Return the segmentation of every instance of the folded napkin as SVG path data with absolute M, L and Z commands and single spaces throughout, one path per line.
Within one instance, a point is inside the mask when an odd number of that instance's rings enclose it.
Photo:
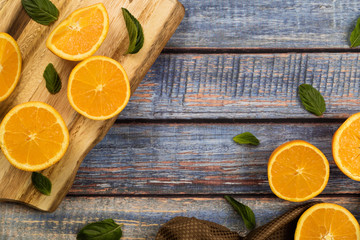
M 286 240 L 293 239 L 297 222 L 302 213 L 312 206 L 320 202 L 314 202 L 296 207 L 268 223 L 267 224 L 253 230 L 245 237 L 241 237 L 235 232 L 231 231 L 227 228 L 218 224 L 211 222 L 194 218 L 180 217 L 175 217 L 161 227 L 156 237 L 156 240 Z

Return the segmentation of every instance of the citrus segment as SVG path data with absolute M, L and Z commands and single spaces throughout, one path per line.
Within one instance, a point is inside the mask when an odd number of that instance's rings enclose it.
M 0 127 L 0 145 L 4 154 L 11 164 L 20 169 L 27 171 L 40 171 L 54 164 L 60 160 L 66 152 L 69 142 L 69 134 L 66 126 L 60 114 L 51 106 L 40 102 L 28 102 L 17 106 L 10 110 L 3 120 Z
M 317 204 L 305 211 L 298 221 L 296 230 L 295 235 L 295 240 L 360 240 L 360 230 L 359 225 L 357 221 L 353 215 L 346 209 L 340 206 L 335 204 L 325 203 L 320 203 L 322 204 Z
M 21 71 L 22 63 L 21 55 L 20 50 L 16 42 L 11 36 L 6 33 L 0 33 L 0 101 L 4 100 L 12 93 L 16 86 L 19 80 Z
M 85 8 L 79 9 L 74 12 L 50 33 L 46 43 L 47 47 L 55 54 L 60 57 L 68 60 L 77 61 L 82 60 L 94 54 L 105 39 L 109 28 L 109 20 L 107 11 L 103 4 L 99 3 Z
M 333 138 L 332 147 L 334 161 L 342 172 L 353 180 L 360 181 L 360 113 L 357 113 L 348 118 L 340 127 L 336 132 Z
M 291 141 L 281 145 L 271 154 L 268 166 L 268 178 L 271 189 L 278 197 L 289 201 L 298 202 L 309 200 L 322 192 L 328 182 L 329 174 L 329 164 L 325 156 L 318 148 L 307 142 L 299 140 Z
M 116 61 L 110 58 L 101 56 L 95 56 L 87 59 L 77 65 L 72 71 L 69 78 L 68 89 L 68 98 L 70 103 L 76 111 L 88 118 L 96 120 L 103 120 L 111 118 L 119 114 L 129 101 L 131 91 L 129 81 L 126 73 L 122 66 Z

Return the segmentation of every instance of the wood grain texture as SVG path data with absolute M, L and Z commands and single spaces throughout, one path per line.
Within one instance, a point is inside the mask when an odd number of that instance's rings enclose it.
M 149 72 L 126 108 L 118 118 L 121 119 L 234 119 L 317 118 L 317 117 L 307 112 L 302 106 L 298 98 L 297 89 L 300 84 L 305 83 L 311 84 L 323 94 L 328 107 L 323 118 L 345 118 L 356 112 L 360 111 L 360 77 L 359 54 L 324 53 L 318 54 L 290 54 L 206 54 L 202 55 L 196 54 L 164 54 L 160 56 Z
M 332 136 L 340 124 L 195 124 L 162 124 L 117 124 L 110 130 L 108 134 L 88 155 L 79 170 L 70 194 L 75 195 L 140 195 L 145 194 L 166 195 L 170 194 L 174 195 L 193 194 L 201 195 L 218 194 L 272 194 L 267 179 L 267 164 L 272 151 L 278 146 L 287 141 L 299 139 L 307 141 L 313 144 L 323 151 L 330 163 L 330 179 L 323 193 L 330 194 L 359 194 L 359 183 L 350 179 L 339 170 L 333 161 L 331 149 Z M 232 139 L 236 135 L 247 131 L 252 132 L 262 142 L 257 147 L 235 144 Z
M 58 0 L 53 2 L 59 9 L 61 14 L 58 21 L 49 27 L 40 25 L 33 21 L 30 21 L 18 1 L 7 1 L 0 12 L 0 18 L 4 24 L 0 26 L 0 31 L 10 32 L 16 37 L 22 53 L 23 61 L 23 69 L 20 82 L 12 95 L 6 100 L 0 103 L 0 119 L 11 108 L 17 104 L 29 101 L 42 101 L 48 103 L 60 112 L 69 128 L 70 136 L 70 145 L 64 158 L 56 165 L 44 171 L 45 175 L 51 179 L 53 186 L 52 195 L 49 197 L 39 194 L 31 184 L 30 173 L 18 170 L 11 166 L 1 153 L 0 158 L 0 183 L 4 186 L 0 190 L 0 199 L 23 202 L 39 209 L 47 211 L 54 211 L 68 191 L 71 186 L 80 163 L 93 146 L 102 139 L 112 125 L 116 118 L 106 121 L 93 121 L 80 116 L 70 107 L 66 95 L 66 87 L 62 89 L 60 93 L 54 96 L 46 90 L 42 74 L 48 63 L 52 62 L 59 73 L 64 86 L 66 86 L 69 73 L 76 63 L 63 60 L 52 54 L 45 46 L 46 39 L 50 31 L 67 16 L 76 9 L 99 2 L 103 2 L 109 13 L 110 21 L 110 28 L 106 39 L 96 54 L 111 57 L 119 61 L 124 67 L 129 77 L 131 88 L 134 91 L 173 33 L 183 17 L 184 10 L 181 4 L 175 0 L 142 0 L 138 1 L 116 0 L 106 0 L 102 1 L 96 0 L 82 1 Z M 128 35 L 125 24 L 121 14 L 121 7 L 127 8 L 134 16 L 138 18 L 144 28 L 145 42 L 140 54 L 123 56 L 128 46 Z M 22 25 L 13 25 L 17 22 L 26 23 Z
M 192 0 L 181 0 L 186 9 L 186 15 L 183 22 L 174 36 L 169 42 L 168 47 L 177 47 L 250 48 L 348 48 L 350 34 L 359 16 L 360 2 L 351 0 L 323 0 L 319 1 L 307 0 L 230 0 L 214 1 Z
M 214 1 L 192 0 L 181 0 L 186 10 L 185 18 L 174 35 L 170 40 L 166 47 L 177 48 L 290 48 L 349 48 L 349 37 L 359 15 L 360 3 L 356 1 L 348 0 L 335 1 L 331 0 L 314 1 L 310 0 L 273 0 L 269 1 L 257 0 L 232 0 Z M 21 1 L 7 0 L 0 0 L 0 5 L 7 1 L 17 4 Z
M 185 48 L 279 48 L 349 48 L 349 35 L 353 28 L 359 15 L 360 3 L 352 0 L 324 0 L 320 1 L 306 0 L 273 0 L 269 1 L 257 0 L 230 0 L 214 1 L 192 0 L 181 0 L 186 9 L 186 15 L 181 25 L 169 42 L 166 47 Z M 17 4 L 21 1 L 7 0 L 0 0 L 0 5 L 7 1 Z
M 76 234 L 85 224 L 109 218 L 113 218 L 118 224 L 124 224 L 123 230 L 124 234 L 122 240 L 153 240 L 160 226 L 175 216 L 179 216 L 194 217 L 215 222 L 225 226 L 244 235 L 248 233 L 240 217 L 223 198 L 125 198 L 109 197 L 103 198 L 81 197 L 67 197 L 56 212 L 49 214 L 43 213 L 9 203 L 0 205 L 1 218 L 0 219 L 0 234 L 4 239 L 43 240 L 53 239 L 62 240 L 71 240 L 75 239 Z M 257 225 L 260 226 L 270 221 L 298 204 L 288 202 L 275 198 L 268 198 L 264 197 L 252 198 L 245 197 L 236 199 L 252 208 L 256 217 Z M 326 198 L 318 198 L 317 200 L 339 204 L 343 206 L 353 213 L 358 220 L 360 220 L 359 209 L 360 205 L 357 197 L 328 197 Z M 16 228 L 10 227 L 8 226 L 16 226 Z

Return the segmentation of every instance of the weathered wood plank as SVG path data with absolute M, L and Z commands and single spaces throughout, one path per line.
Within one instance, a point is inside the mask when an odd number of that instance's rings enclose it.
M 322 54 L 249 54 L 241 55 L 237 54 L 203 55 L 192 54 L 186 55 L 162 54 L 151 69 L 126 108 L 120 115 L 119 119 L 212 119 L 223 118 L 227 119 L 282 118 L 317 118 L 302 107 L 297 94 L 297 86 L 303 83 L 309 83 L 320 90 L 326 100 L 327 108 L 324 118 L 343 118 L 360 110 L 360 73 L 359 54 L 347 54 L 326 53 Z
M 269 1 L 257 0 L 229 0 L 223 1 L 181 0 L 186 9 L 186 15 L 180 27 L 170 41 L 167 47 L 222 47 L 245 48 L 348 48 L 349 35 L 359 16 L 360 2 L 349 0 L 324 0 L 320 1 L 306 0 L 273 0 Z
M 314 1 L 310 0 L 274 0 L 270 1 L 256 0 L 249 1 L 245 0 L 207 1 L 199 0 L 181 0 L 186 9 L 186 16 L 176 33 L 168 43 L 167 47 L 189 48 L 193 47 L 218 48 L 343 48 L 347 48 L 349 36 L 359 14 L 360 3 L 356 1 L 346 0 L 337 1 L 333 0 Z M 8 1 L 0 0 L 0 9 Z
M 310 142 L 322 150 L 327 157 L 331 165 L 330 179 L 324 193 L 331 194 L 359 193 L 359 184 L 342 174 L 332 160 L 331 143 L 332 136 L 340 124 L 193 124 L 189 124 L 117 124 L 110 130 L 108 134 L 88 155 L 82 164 L 70 193 L 75 195 L 150 194 L 164 195 L 169 194 L 241 194 L 272 194 L 267 179 L 267 165 L 268 159 L 274 149 L 279 145 L 290 140 L 301 139 Z M 238 145 L 232 141 L 232 136 L 249 130 L 260 139 L 261 144 L 257 147 Z
M 222 198 L 128 198 L 108 197 L 100 198 L 78 197 L 67 197 L 56 212 L 52 213 L 43 213 L 20 205 L 8 203 L 2 203 L 0 206 L 1 217 L 0 218 L 0 236 L 4 239 L 33 239 L 42 240 L 55 239 L 60 240 L 71 239 L 75 239 L 76 233 L 87 223 L 108 218 L 113 218 L 118 224 L 123 223 L 124 236 L 122 240 L 136 239 L 139 240 L 153 240 L 160 226 L 175 216 L 198 217 L 196 218 L 212 221 L 223 225 L 243 235 L 247 232 L 242 221 L 240 216 L 236 214 L 229 204 L 225 202 Z M 262 225 L 285 212 L 298 204 L 288 202 L 275 198 L 269 198 L 260 197 L 256 198 L 249 198 L 237 199 L 252 208 L 256 216 L 258 226 Z M 330 198 L 318 198 L 325 202 L 330 202 L 342 205 L 354 214 L 357 219 L 360 221 L 358 197 L 338 197 Z

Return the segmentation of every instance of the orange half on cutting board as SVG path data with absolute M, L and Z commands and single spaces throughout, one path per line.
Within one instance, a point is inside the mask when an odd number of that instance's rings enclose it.
M 22 62 L 21 55 L 19 47 L 17 43 L 9 34 L 5 33 L 0 33 L 0 101 L 5 100 L 14 90 L 19 80 L 21 72 Z
M 283 144 L 276 148 L 270 157 L 268 165 L 268 178 L 271 189 L 275 195 L 285 200 L 296 202 L 306 201 L 316 196 L 322 192 L 326 186 L 329 178 L 329 164 L 324 154 L 317 148 L 308 142 L 300 140 L 295 140 Z
M 68 98 L 71 105 L 77 112 L 88 118 L 95 120 L 105 120 L 114 117 L 122 111 L 128 103 L 131 94 L 130 85 L 127 75 L 123 67 L 116 61 L 110 58 L 102 56 L 93 56 L 79 63 L 71 72 L 68 83 Z
M 22 170 L 29 171 L 39 171 L 51 166 L 60 160 L 67 150 L 69 143 L 69 133 L 64 121 L 58 112 L 54 108 L 47 104 L 40 102 L 28 102 L 16 106 L 7 113 L 0 126 L 0 146 L 5 156 L 12 165 Z
M 80 61 L 94 54 L 98 49 L 105 39 L 107 35 L 109 27 L 109 18 L 105 6 L 101 3 L 99 3 L 94 5 L 76 10 L 53 30 L 48 37 L 46 44 L 49 49 L 56 55 L 64 59 L 74 61 Z
M 333 136 L 332 149 L 334 161 L 342 172 L 353 180 L 360 181 L 360 113 L 356 113 L 348 118 L 339 128 Z
M 360 230 L 359 225 L 356 219 L 348 210 L 343 207 L 336 204 L 325 203 L 321 203 L 313 206 L 304 212 L 298 221 L 294 239 L 297 240 L 360 240 Z

